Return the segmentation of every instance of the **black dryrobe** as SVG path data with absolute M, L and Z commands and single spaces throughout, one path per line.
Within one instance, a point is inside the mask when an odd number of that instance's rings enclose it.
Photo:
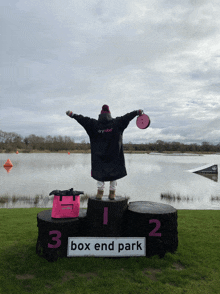
M 91 152 L 92 172 L 91 174 L 93 178 L 99 181 L 113 181 L 121 178 L 127 175 L 123 150 L 123 145 L 122 138 L 123 132 L 127 127 L 129 123 L 134 117 L 138 115 L 138 111 L 134 111 L 120 117 L 112 118 L 110 113 L 106 113 L 100 114 L 98 120 L 83 116 L 83 115 L 72 114 L 71 118 L 74 118 L 77 122 L 83 126 L 90 138 Z

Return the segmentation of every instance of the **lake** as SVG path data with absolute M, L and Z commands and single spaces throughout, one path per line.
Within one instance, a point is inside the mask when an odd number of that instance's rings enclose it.
M 220 164 L 220 154 L 209 155 L 153 154 L 131 154 L 125 153 L 127 176 L 117 181 L 117 186 L 116 195 L 130 197 L 129 201 L 151 201 L 160 203 L 169 204 L 178 209 L 194 209 L 205 210 L 207 209 L 216 210 L 220 209 L 220 183 L 218 179 L 213 180 L 197 174 L 186 171 L 207 164 Z M 53 190 L 66 190 L 71 188 L 82 191 L 86 194 L 91 195 L 95 195 L 97 190 L 96 186 L 96 182 L 91 176 L 91 154 L 46 153 L 26 153 L 12 154 L 0 153 L 1 168 L 0 171 L 0 180 L 1 188 L 0 197 L 6 194 L 9 196 L 29 196 L 34 199 L 35 195 L 41 195 L 41 199 L 36 207 L 45 207 L 52 208 L 52 202 L 53 196 L 49 197 L 49 193 Z M 22 201 L 14 203 L 10 203 L 0 204 L 0 208 L 34 207 Z M 2 167 L 8 158 L 12 161 L 13 167 L 9 173 Z M 169 193 L 175 196 L 169 199 L 166 197 L 161 198 L 161 194 Z M 109 184 L 107 181 L 104 195 L 108 195 Z M 81 203 L 81 207 L 87 207 L 87 201 Z

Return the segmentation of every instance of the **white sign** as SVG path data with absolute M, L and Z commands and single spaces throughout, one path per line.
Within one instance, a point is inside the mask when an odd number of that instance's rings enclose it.
M 146 238 L 144 237 L 86 237 L 68 237 L 67 256 L 68 257 L 90 256 L 111 257 L 116 257 L 137 256 L 146 256 Z

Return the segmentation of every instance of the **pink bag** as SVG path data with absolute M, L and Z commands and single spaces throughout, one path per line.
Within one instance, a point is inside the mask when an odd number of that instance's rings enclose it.
M 80 198 L 79 194 L 83 194 L 83 192 L 81 191 L 73 191 L 73 188 L 69 190 L 62 191 L 56 190 L 52 191 L 49 195 L 54 194 L 53 204 L 51 217 L 54 218 L 74 218 L 79 216 L 80 202 Z

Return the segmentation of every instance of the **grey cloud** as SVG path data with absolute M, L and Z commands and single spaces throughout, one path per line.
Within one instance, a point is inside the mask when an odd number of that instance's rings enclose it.
M 48 97 L 73 97 L 77 95 L 82 95 L 89 92 L 89 90 L 91 85 L 91 81 L 77 80 L 71 83 L 71 86 L 55 88 L 53 90 L 49 90 L 46 95 Z
M 52 14 L 44 14 L 42 10 L 40 15 L 33 11 L 25 12 L 14 7 L 10 6 L 11 7 L 5 7 L 2 17 L 2 21 L 4 22 L 4 27 L 2 39 L 3 41 L 1 48 L 1 50 L 4 55 L 3 61 L 17 62 L 21 58 L 44 63 L 50 60 L 57 60 L 57 55 L 54 50 L 63 46 L 61 42 L 66 40 L 68 33 L 68 28 L 64 29 L 57 24 Z
M 218 138 L 216 127 L 220 123 L 216 119 L 219 109 L 219 85 L 218 40 L 220 4 L 214 1 L 214 5 L 209 1 L 155 1 L 151 2 L 119 0 L 107 1 L 76 1 L 66 0 L 65 5 L 58 1 L 21 1 L 3 0 L 7 5 L 4 9 L 2 18 L 3 28 L 1 34 L 1 70 L 2 86 L 1 117 L 7 112 L 11 113 L 10 120 L 6 117 L 2 122 L 3 131 L 13 131 L 27 135 L 31 133 L 38 135 L 72 135 L 79 139 L 88 139 L 77 123 L 70 123 L 64 112 L 69 109 L 77 113 L 96 118 L 103 104 L 108 103 L 114 117 L 122 115 L 137 108 L 143 108 L 151 119 L 151 128 L 145 132 L 140 132 L 133 121 L 125 136 L 127 140 L 136 142 L 157 140 L 172 141 L 197 142 L 209 139 L 216 142 Z
M 216 82 L 218 83 L 211 83 L 207 86 L 204 87 L 204 90 L 208 92 L 212 92 L 220 94 L 220 83 Z

